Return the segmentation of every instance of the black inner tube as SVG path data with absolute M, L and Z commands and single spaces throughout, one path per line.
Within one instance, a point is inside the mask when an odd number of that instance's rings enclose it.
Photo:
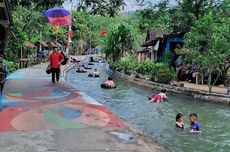
M 101 88 L 105 88 L 110 89 L 116 88 L 116 86 L 114 87 L 110 87 L 105 84 L 101 84 Z

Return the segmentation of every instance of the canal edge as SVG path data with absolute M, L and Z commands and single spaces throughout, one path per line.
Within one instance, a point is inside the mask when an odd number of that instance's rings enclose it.
M 210 102 L 214 103 L 219 104 L 230 106 L 230 95 L 226 95 L 217 93 L 208 93 L 204 91 L 200 90 L 191 89 L 189 88 L 181 87 L 170 85 L 159 83 L 147 80 L 137 78 L 133 78 L 133 77 L 117 71 L 115 70 L 110 69 L 109 65 L 108 65 L 104 68 L 106 68 L 106 72 L 114 77 L 128 82 L 128 83 L 132 83 L 137 85 L 142 86 L 153 89 L 161 90 L 163 88 L 167 90 L 168 92 L 185 95 L 192 97 L 196 99 L 199 99 L 206 102 Z

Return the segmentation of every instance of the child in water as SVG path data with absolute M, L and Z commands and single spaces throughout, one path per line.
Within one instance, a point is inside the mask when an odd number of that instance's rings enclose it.
M 108 79 L 104 84 L 109 87 L 115 87 L 115 85 L 111 77 L 108 77 Z
M 95 68 L 93 74 L 95 76 L 100 75 L 100 72 L 98 72 L 97 68 Z
M 184 129 L 183 116 L 181 113 L 178 113 L 176 116 L 176 124 L 175 124 L 177 128 Z
M 196 113 L 192 113 L 191 115 L 190 113 L 190 124 L 191 122 L 190 127 L 190 132 L 193 132 L 191 133 L 196 132 L 200 133 L 201 132 L 199 123 L 197 122 L 195 121 L 197 121 L 197 117 L 198 117 Z
M 166 91 L 164 88 L 163 91 L 162 89 L 160 93 L 156 95 L 151 97 L 148 102 L 148 103 L 153 102 L 158 103 L 168 99 L 166 95 Z

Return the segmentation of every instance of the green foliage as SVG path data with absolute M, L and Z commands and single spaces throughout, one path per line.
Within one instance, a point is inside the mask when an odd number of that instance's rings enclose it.
M 39 4 L 38 1 L 23 1 L 25 0 L 14 2 L 16 1 L 12 0 L 10 2 L 13 8 L 11 13 L 13 21 L 13 25 L 9 34 L 9 38 L 8 40 L 6 49 L 4 51 L 3 57 L 8 60 L 12 60 L 17 61 L 20 56 L 20 53 L 21 49 L 25 50 L 24 43 L 26 41 L 38 42 L 39 41 L 46 41 L 52 39 L 56 39 L 60 42 L 66 41 L 67 37 L 67 29 L 63 28 L 55 28 L 51 27 L 50 23 L 48 23 L 46 18 L 43 14 L 47 7 L 57 5 L 61 3 L 61 1 L 56 1 L 46 0 L 43 5 Z M 35 50 L 30 48 L 27 52 L 23 51 L 23 55 L 30 54 L 35 54 Z
M 209 76 L 208 83 L 211 93 L 211 88 L 215 83 L 216 81 L 212 84 L 213 81 L 211 77 L 214 73 L 216 73 L 220 74 L 221 72 L 220 67 L 228 64 L 227 59 L 230 55 L 230 51 L 229 36 L 227 33 L 230 33 L 230 26 L 229 28 L 230 21 L 230 17 L 224 18 L 223 17 L 222 22 L 220 22 L 215 20 L 215 14 L 214 14 L 210 10 L 210 12 L 204 15 L 201 19 L 196 22 L 195 26 L 186 36 L 186 43 L 185 48 L 190 51 L 182 51 L 184 54 L 186 61 L 191 64 L 195 64 L 199 66 L 199 72 L 206 74 Z
M 174 79 L 176 78 L 176 76 L 175 71 L 171 68 L 170 68 L 166 65 L 162 63 L 156 63 L 154 73 L 152 73 L 153 78 L 158 82 L 168 84 Z
M 136 71 L 141 74 L 147 75 L 151 75 L 151 76 L 153 80 L 158 82 L 167 84 L 171 82 L 170 81 L 174 79 L 176 75 L 174 71 L 165 64 L 163 63 L 157 63 L 150 61 L 143 61 L 137 66 Z
M 135 21 L 136 19 L 138 23 L 138 27 L 139 27 L 141 31 L 146 32 L 150 30 L 155 30 L 160 29 L 165 32 L 169 32 L 172 30 L 170 26 L 172 21 L 172 20 L 170 17 L 169 11 L 167 9 L 165 5 L 167 4 L 160 3 L 160 4 L 155 6 L 152 8 L 150 8 L 138 11 L 133 18 Z M 162 6 L 163 4 L 164 6 L 164 7 Z M 157 9 L 159 10 L 156 10 Z
M 125 53 L 129 53 L 129 51 L 133 49 L 134 43 L 134 38 L 132 34 L 130 26 L 124 23 L 122 23 L 118 25 L 114 25 L 108 32 L 108 35 L 105 36 L 103 40 L 103 44 L 102 49 L 106 55 L 107 59 L 112 60 L 110 61 L 115 62 L 119 60 Z
M 124 0 L 85 0 L 84 3 L 83 7 L 91 8 L 91 14 L 96 15 L 100 15 L 104 16 L 109 15 L 109 17 L 113 17 L 117 14 L 121 7 L 122 6 L 124 5 Z
M 122 59 L 114 64 L 114 67 L 117 68 L 118 71 L 124 70 L 126 72 L 131 72 L 135 71 L 135 67 L 136 68 L 138 64 L 137 61 L 137 57 L 135 56 L 130 56 L 130 57 Z
M 147 75 L 154 73 L 155 73 L 155 65 L 157 64 L 152 61 L 144 61 L 139 64 L 138 65 L 136 69 L 137 72 L 142 74 Z
M 72 29 L 74 33 L 74 39 L 78 40 L 82 40 L 83 39 L 87 40 L 88 36 L 89 38 L 90 26 L 90 14 L 85 10 L 82 10 L 78 11 L 73 11 L 73 15 L 72 13 L 73 18 L 73 22 L 72 27 L 73 25 Z
M 17 70 L 19 66 L 19 64 L 12 61 L 4 60 L 4 62 L 7 66 L 8 68 L 8 72 L 11 73 Z
M 46 9 L 51 8 L 55 6 L 59 6 L 65 1 L 63 0 L 9 0 L 10 6 L 13 10 L 18 6 L 21 5 L 19 6 L 30 8 L 31 6 L 35 7 L 39 9 L 45 10 Z

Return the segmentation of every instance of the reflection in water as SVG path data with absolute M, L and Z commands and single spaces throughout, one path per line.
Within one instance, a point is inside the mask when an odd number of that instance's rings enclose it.
M 95 64 L 100 72 L 102 73 L 100 78 L 90 78 L 86 76 L 89 74 L 82 74 L 76 73 L 74 69 L 68 72 L 67 81 L 75 85 L 78 89 L 92 97 L 102 104 L 106 106 L 115 114 L 129 123 L 138 127 L 146 134 L 156 139 L 175 150 L 176 152 L 180 151 L 193 152 L 206 152 L 215 151 L 222 152 L 229 151 L 230 147 L 230 108 L 225 106 L 202 102 L 192 98 L 175 94 L 168 94 L 169 98 L 169 101 L 159 104 L 148 104 L 146 103 L 148 96 L 158 92 L 153 90 L 130 84 L 123 81 L 115 80 L 118 89 L 104 89 L 100 88 L 100 84 L 107 80 L 108 75 L 105 73 L 103 64 Z M 184 116 L 185 124 L 189 125 L 189 113 L 198 113 L 198 122 L 199 122 L 203 131 L 201 135 L 197 135 L 189 134 L 188 131 L 183 131 L 175 129 L 175 117 L 178 112 L 182 112 Z

